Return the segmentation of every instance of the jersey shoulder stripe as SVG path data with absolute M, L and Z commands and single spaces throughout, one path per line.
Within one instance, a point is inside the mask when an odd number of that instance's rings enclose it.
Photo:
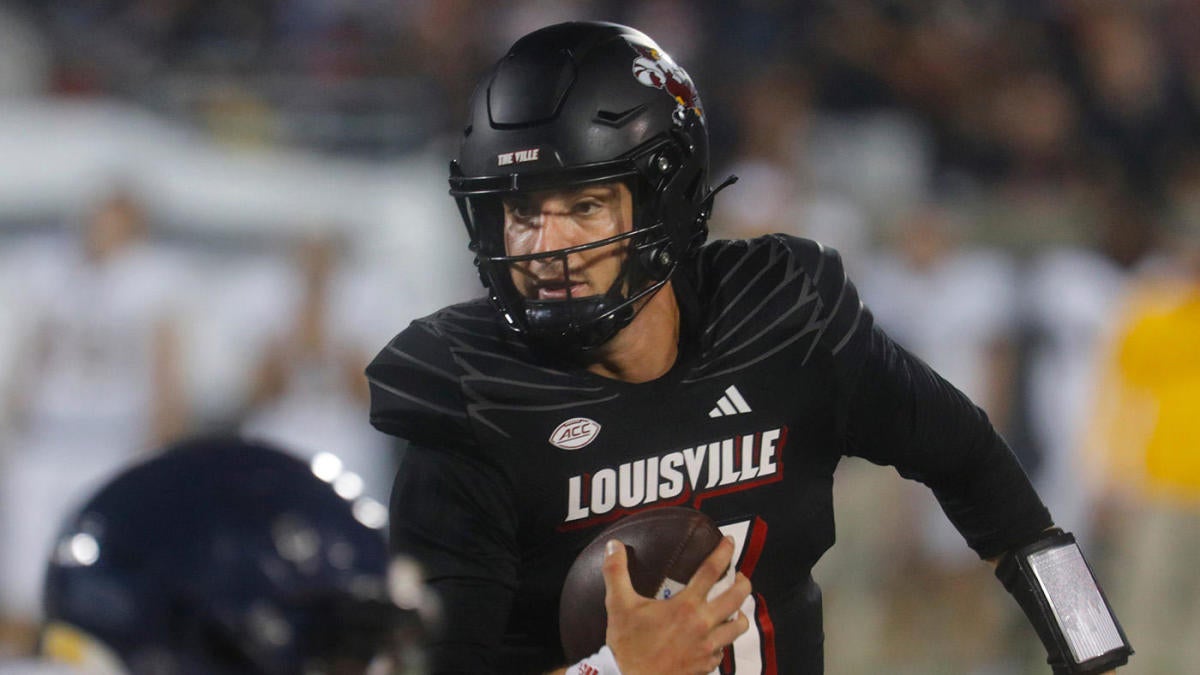
M 700 364 L 689 379 L 708 379 L 744 369 L 787 349 L 799 349 L 803 363 L 820 349 L 836 357 L 854 338 L 870 328 L 870 316 L 863 307 L 836 251 L 811 240 L 776 234 L 748 240 L 716 241 L 703 248 L 699 262 L 697 288 L 703 309 Z
M 366 369 L 371 401 L 370 421 L 379 430 L 419 443 L 461 449 L 472 444 L 473 440 L 459 384 L 463 372 L 450 353 L 446 330 L 452 324 L 452 332 L 486 331 L 486 327 L 477 323 L 469 306 L 453 306 L 431 316 L 415 320 L 383 348 Z
M 565 409 L 604 400 L 616 395 L 590 380 L 539 361 L 524 342 L 507 335 L 490 303 L 482 299 L 448 307 L 432 315 L 417 320 L 392 340 L 366 369 L 371 389 L 371 423 L 386 432 L 432 446 L 474 447 L 478 431 L 485 429 L 502 436 L 509 436 L 501 421 L 507 411 Z

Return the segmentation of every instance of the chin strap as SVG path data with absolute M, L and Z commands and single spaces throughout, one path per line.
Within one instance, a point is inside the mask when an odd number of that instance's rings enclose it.
M 1003 556 L 996 568 L 996 575 L 1017 602 L 1035 629 L 1048 653 L 1047 661 L 1056 675 L 1102 673 L 1127 663 L 1133 651 L 1112 609 L 1071 533 L 1055 528 L 1045 532 L 1038 540 Z

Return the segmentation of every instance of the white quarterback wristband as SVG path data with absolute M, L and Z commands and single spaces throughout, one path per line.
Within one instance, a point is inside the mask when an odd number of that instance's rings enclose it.
M 606 644 L 596 653 L 567 668 L 566 675 L 622 675 L 609 648 Z

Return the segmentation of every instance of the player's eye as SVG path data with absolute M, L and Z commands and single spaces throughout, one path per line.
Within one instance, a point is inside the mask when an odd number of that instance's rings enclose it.
M 507 203 L 506 207 L 509 213 L 515 220 L 524 221 L 531 221 L 539 215 L 539 210 L 530 203 L 526 202 L 518 202 L 516 203 Z
M 573 210 L 577 215 L 584 216 L 593 216 L 597 215 L 603 210 L 604 206 L 599 200 L 593 199 L 587 199 L 574 203 Z

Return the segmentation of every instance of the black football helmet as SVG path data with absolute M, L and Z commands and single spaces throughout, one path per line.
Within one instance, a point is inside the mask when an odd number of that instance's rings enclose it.
M 522 37 L 482 80 L 474 94 L 458 160 L 451 162 L 449 182 L 465 222 L 482 280 L 508 327 L 536 341 L 569 349 L 591 349 L 605 342 L 632 320 L 638 300 L 661 289 L 683 261 L 693 256 L 707 237 L 707 221 L 715 192 L 708 184 L 708 140 L 703 105 L 689 75 L 646 35 L 627 26 L 598 22 L 572 22 L 546 27 Z M 515 256 L 505 251 L 503 197 L 516 193 L 573 187 L 619 180 L 628 186 L 634 199 L 634 220 L 631 232 L 552 252 Z M 627 247 L 620 275 L 606 294 L 544 301 L 526 298 L 514 287 L 511 265 L 535 259 L 557 262 L 569 278 L 568 255 L 613 244 Z
M 183 675 L 363 673 L 394 657 L 399 634 L 411 634 L 416 612 L 403 610 L 394 602 L 395 578 L 379 522 L 336 493 L 304 463 L 269 446 L 233 439 L 195 439 L 178 445 L 127 470 L 108 482 L 67 521 L 50 560 L 44 591 L 45 627 L 41 649 L 50 656 L 112 667 L 79 654 L 91 649 L 130 675 Z

